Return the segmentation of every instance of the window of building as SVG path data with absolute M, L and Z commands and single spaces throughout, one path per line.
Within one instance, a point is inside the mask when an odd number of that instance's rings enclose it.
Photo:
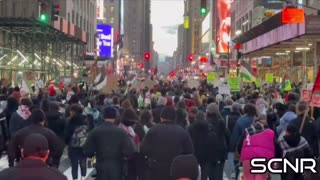
M 113 14 L 114 14 L 114 6 L 111 6 L 110 9 L 110 13 Z
M 110 19 L 110 23 L 113 24 L 114 22 L 114 17 L 111 17 Z
M 75 13 L 73 9 L 72 11 L 72 22 L 74 25 L 75 21 Z

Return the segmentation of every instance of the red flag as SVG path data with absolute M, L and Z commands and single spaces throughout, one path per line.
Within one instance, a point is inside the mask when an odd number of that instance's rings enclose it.
M 318 68 L 318 71 L 316 79 L 314 83 L 313 89 L 312 90 L 311 102 L 310 104 L 311 106 L 320 107 L 320 65 Z

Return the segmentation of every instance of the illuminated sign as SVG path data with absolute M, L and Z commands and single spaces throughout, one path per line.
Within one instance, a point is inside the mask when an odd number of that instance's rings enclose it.
M 286 24 L 293 23 L 304 23 L 305 21 L 304 9 L 296 8 L 285 8 L 284 10 L 283 8 L 282 15 L 282 23 Z
M 96 11 L 97 15 L 97 19 L 100 20 L 104 19 L 104 1 L 102 0 L 97 0 L 97 10 Z
M 97 53 L 100 58 L 112 58 L 113 56 L 113 28 L 111 25 L 105 24 L 98 24 L 97 27 L 97 33 L 98 37 L 97 44 L 98 49 Z
M 217 0 L 217 16 L 215 26 L 217 30 L 216 39 L 216 53 L 218 54 L 222 54 L 229 53 L 230 49 L 229 47 L 231 36 L 231 3 L 234 1 L 230 0 Z

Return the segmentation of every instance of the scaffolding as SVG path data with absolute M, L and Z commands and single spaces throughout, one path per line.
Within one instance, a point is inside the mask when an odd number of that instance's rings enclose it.
M 0 17 L 0 79 L 4 78 L 10 80 L 10 82 L 15 81 L 15 76 L 17 72 L 28 73 L 33 73 L 33 76 L 41 79 L 45 82 L 51 80 L 57 80 L 62 77 L 73 77 L 77 76 L 81 77 L 83 64 L 83 58 L 82 53 L 85 51 L 86 43 L 75 37 L 66 34 L 54 28 L 48 24 L 44 24 L 33 18 Z

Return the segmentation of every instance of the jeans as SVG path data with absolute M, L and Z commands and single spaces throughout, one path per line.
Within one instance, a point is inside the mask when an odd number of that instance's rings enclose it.
M 68 153 L 71 163 L 71 170 L 73 179 L 78 179 L 78 167 L 80 164 L 81 176 L 84 177 L 85 177 L 87 172 L 87 157 L 83 155 L 82 148 L 70 148 L 68 149 Z
M 217 161 L 219 162 L 211 163 L 211 161 L 208 165 L 208 172 L 209 180 L 223 180 L 224 167 L 224 163 L 226 162 L 222 161 Z
M 234 158 L 234 154 L 233 152 L 229 152 L 227 158 L 227 165 L 226 169 L 229 176 L 230 175 L 233 173 L 235 173 L 235 169 Z

